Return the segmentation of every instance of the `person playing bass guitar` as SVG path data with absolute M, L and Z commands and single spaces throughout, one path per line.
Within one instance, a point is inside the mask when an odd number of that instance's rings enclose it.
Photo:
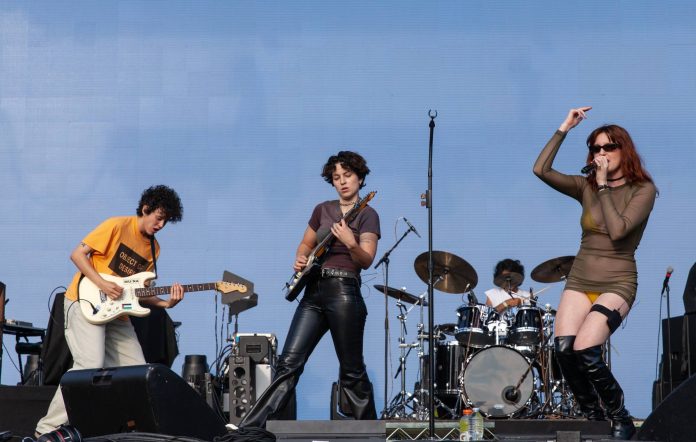
M 374 259 L 380 234 L 379 216 L 374 209 L 364 204 L 362 210 L 346 222 L 343 217 L 360 202 L 359 190 L 365 186 L 365 178 L 370 171 L 364 158 L 355 152 L 341 151 L 329 158 L 323 168 L 322 176 L 337 192 L 338 200 L 325 201 L 315 207 L 297 251 L 293 268 L 298 273 L 309 263 L 312 252 L 328 234 L 335 237 L 322 257 L 320 269 L 306 284 L 304 295 L 296 309 L 272 383 L 241 422 L 239 427 L 263 427 L 269 417 L 283 410 L 293 393 L 306 362 L 326 331 L 330 331 L 340 366 L 340 387 L 350 406 L 350 411 L 356 420 L 375 420 L 376 416 L 372 385 L 369 380 L 363 358 L 363 339 L 367 310 L 360 291 L 360 270 L 369 268 Z

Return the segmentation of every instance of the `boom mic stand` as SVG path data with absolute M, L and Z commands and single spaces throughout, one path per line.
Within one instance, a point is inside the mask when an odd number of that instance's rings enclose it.
M 400 243 L 414 228 L 409 227 L 408 231 L 405 231 L 399 239 L 380 259 L 374 267 L 376 270 L 381 264 L 385 264 L 384 290 L 385 310 L 385 318 L 384 325 L 385 329 L 384 342 L 384 407 L 382 413 L 383 418 L 387 412 L 388 382 L 388 370 L 389 326 L 388 296 L 389 278 L 389 267 L 390 261 L 389 257 L 392 252 Z

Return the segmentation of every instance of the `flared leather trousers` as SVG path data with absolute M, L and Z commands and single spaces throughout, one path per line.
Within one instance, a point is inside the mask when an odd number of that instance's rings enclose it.
M 317 279 L 306 286 L 304 296 L 296 310 L 278 363 L 273 381 L 242 421 L 239 427 L 264 427 L 267 419 L 285 407 L 311 354 L 323 336 L 329 331 L 331 335 L 340 366 L 339 377 L 342 391 L 350 406 L 350 410 L 356 420 L 377 419 L 372 387 L 367 374 L 363 356 L 363 339 L 367 310 L 361 294 L 359 282 L 353 278 L 331 277 Z

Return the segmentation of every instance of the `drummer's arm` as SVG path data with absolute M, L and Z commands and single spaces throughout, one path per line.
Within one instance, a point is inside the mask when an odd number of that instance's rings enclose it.
M 506 310 L 511 307 L 519 306 L 521 303 L 521 299 L 519 298 L 513 298 L 506 300 L 501 303 L 497 306 L 496 305 L 495 310 L 499 313 L 500 313 Z
M 507 300 L 499 304 L 495 307 L 496 312 L 501 313 L 509 308 L 509 305 Z

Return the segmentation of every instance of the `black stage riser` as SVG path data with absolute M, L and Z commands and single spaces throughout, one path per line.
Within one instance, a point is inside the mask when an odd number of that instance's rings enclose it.
M 57 387 L 53 386 L 0 386 L 0 431 L 11 431 L 14 436 L 33 436 L 38 420 L 46 414 L 50 402 L 55 392 Z
M 329 442 L 348 442 L 367 441 L 374 442 L 386 440 L 385 421 L 357 421 L 353 420 L 335 421 L 290 421 L 272 420 L 267 422 L 266 429 L 276 435 L 278 441 L 307 442 L 319 440 Z

